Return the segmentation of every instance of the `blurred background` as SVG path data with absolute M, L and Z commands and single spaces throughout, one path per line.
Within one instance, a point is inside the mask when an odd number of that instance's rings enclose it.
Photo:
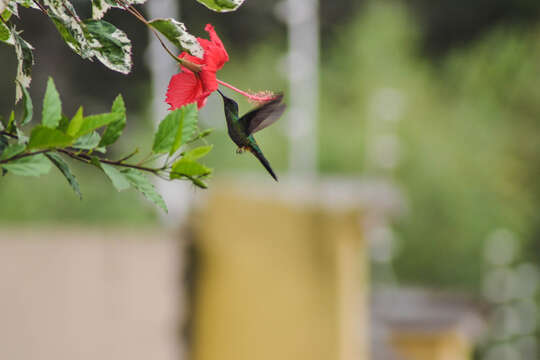
M 256 136 L 281 181 L 274 184 L 259 163 L 249 155 L 238 155 L 226 132 L 221 99 L 214 94 L 200 114 L 202 127 L 216 129 L 208 139 L 215 147 L 205 163 L 216 170 L 208 191 L 181 184 L 159 184 L 171 211 L 166 217 L 132 191 L 117 193 L 103 174 L 73 163 L 84 197 L 81 202 L 58 173 L 39 178 L 1 177 L 0 183 L 0 358 L 13 359 L 317 359 L 464 359 L 511 360 L 540 358 L 537 291 L 539 283 L 540 237 L 540 119 L 540 2 L 529 0 L 503 1 L 465 0 L 352 1 L 338 0 L 247 1 L 237 12 L 217 15 L 194 1 L 152 0 L 142 8 L 149 17 L 177 16 L 195 36 L 207 37 L 203 25 L 212 22 L 231 56 L 217 77 L 242 89 L 285 91 L 289 108 L 282 120 Z M 105 18 L 127 33 L 133 43 L 134 70 L 127 77 L 80 58 L 62 43 L 53 24 L 34 10 L 21 10 L 25 39 L 36 47 L 31 92 L 38 115 L 47 77 L 53 76 L 62 98 L 64 112 L 71 116 L 81 103 L 89 114 L 108 110 L 117 93 L 124 94 L 129 122 L 113 156 L 151 147 L 153 128 L 168 110 L 164 100 L 168 79 L 178 70 L 137 20 L 113 8 Z M 12 48 L 0 45 L 0 108 L 5 117 L 13 104 L 16 61 Z M 89 1 L 73 1 L 82 17 L 90 17 Z M 253 106 L 237 96 L 242 113 Z

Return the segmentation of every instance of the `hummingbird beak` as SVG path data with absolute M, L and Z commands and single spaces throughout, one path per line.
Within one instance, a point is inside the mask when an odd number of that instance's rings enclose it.
M 227 98 L 226 97 L 218 88 L 217 91 L 223 98 Z

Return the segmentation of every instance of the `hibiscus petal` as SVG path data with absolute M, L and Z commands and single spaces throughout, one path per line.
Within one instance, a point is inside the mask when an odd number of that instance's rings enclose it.
M 183 71 L 171 77 L 166 96 L 166 101 L 170 106 L 170 111 L 181 107 L 189 103 L 198 102 L 203 94 L 202 83 L 198 77 L 191 72 Z
M 213 43 L 217 46 L 223 49 L 225 49 L 223 44 L 216 32 L 214 28 L 211 24 L 207 24 L 205 27 L 205 32 L 206 30 L 209 34 L 211 42 Z
M 209 33 L 210 41 L 205 39 L 198 39 L 200 44 L 203 48 L 205 52 L 203 57 L 204 61 L 210 69 L 216 71 L 222 68 L 225 63 L 229 60 L 228 54 L 222 42 L 211 24 L 206 24 L 205 30 Z
M 206 66 L 204 67 L 203 67 L 202 71 L 197 74 L 200 78 L 202 84 L 202 88 L 203 92 L 208 93 L 208 95 L 218 89 L 218 85 L 216 77 L 216 72 L 211 70 L 208 70 Z

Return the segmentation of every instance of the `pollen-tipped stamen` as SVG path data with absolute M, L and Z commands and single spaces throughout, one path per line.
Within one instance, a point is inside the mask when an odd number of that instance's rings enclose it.
M 225 82 L 218 79 L 217 78 L 217 82 L 222 85 L 227 87 L 236 92 L 246 97 L 249 101 L 257 103 L 265 103 L 272 100 L 276 98 L 276 95 L 269 91 L 266 91 L 255 94 L 252 94 L 245 91 L 239 89 Z

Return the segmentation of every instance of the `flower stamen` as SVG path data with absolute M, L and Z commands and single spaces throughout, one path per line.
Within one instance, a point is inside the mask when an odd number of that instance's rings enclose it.
M 265 91 L 254 94 L 244 91 L 235 87 L 234 86 L 227 83 L 218 79 L 217 78 L 217 82 L 222 85 L 229 88 L 234 91 L 244 96 L 248 99 L 248 101 L 256 103 L 265 103 L 272 100 L 276 98 L 276 95 L 269 91 Z

